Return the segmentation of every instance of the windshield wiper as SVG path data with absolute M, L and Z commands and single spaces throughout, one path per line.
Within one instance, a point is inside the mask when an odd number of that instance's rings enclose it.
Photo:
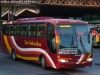
M 73 34 L 72 36 L 71 47 L 72 47 L 76 48 L 77 46 L 76 47 L 74 43 Z
M 82 36 L 80 34 L 80 40 L 81 46 L 84 52 L 85 54 L 86 52 L 86 50 L 83 44 L 82 40 Z
M 74 48 L 74 43 L 73 34 L 72 37 L 71 48 L 73 46 Z

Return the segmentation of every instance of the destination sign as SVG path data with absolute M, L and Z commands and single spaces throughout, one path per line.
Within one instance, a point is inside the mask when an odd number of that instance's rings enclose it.
M 60 28 L 67 28 L 71 27 L 71 25 L 60 25 Z

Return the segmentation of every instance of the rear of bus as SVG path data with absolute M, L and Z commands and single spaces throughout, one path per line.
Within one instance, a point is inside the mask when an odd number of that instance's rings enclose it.
M 67 22 L 69 23 L 65 22 L 66 23 L 60 22 L 62 23 L 58 22 L 56 25 L 56 33 L 55 31 L 56 39 L 56 43 L 57 53 L 58 63 L 56 64 L 57 66 L 57 68 L 82 68 L 86 66 L 91 66 L 92 64 L 92 59 L 93 61 L 92 54 L 92 37 L 90 33 L 90 29 L 87 23 L 79 21 L 73 21 L 75 22 L 69 21 Z

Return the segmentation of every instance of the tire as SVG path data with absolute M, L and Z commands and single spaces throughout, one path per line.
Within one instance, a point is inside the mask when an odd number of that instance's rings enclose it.
M 47 68 L 46 64 L 46 60 L 44 56 L 42 56 L 41 61 L 42 68 L 46 70 Z
M 12 58 L 15 62 L 17 60 L 16 51 L 14 49 L 12 52 Z

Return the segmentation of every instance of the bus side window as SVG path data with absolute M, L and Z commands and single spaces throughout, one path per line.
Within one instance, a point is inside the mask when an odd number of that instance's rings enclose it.
M 10 25 L 9 33 L 10 32 L 9 34 L 11 35 L 14 35 L 14 25 Z
M 40 37 L 45 37 L 45 24 L 41 23 L 42 24 L 38 24 L 38 27 L 37 30 L 38 28 L 37 32 L 37 36 Z
M 29 36 L 33 36 L 36 37 L 37 35 L 36 34 L 37 28 L 36 24 L 30 24 L 29 31 Z
M 26 36 L 28 36 L 28 24 L 26 25 L 22 25 L 21 28 L 21 35 Z
M 2 32 L 4 35 L 8 35 L 9 33 L 9 25 L 2 25 Z
M 9 25 L 7 25 L 6 28 L 6 35 L 9 35 Z
M 20 35 L 21 28 L 20 25 L 15 25 L 14 30 L 15 28 L 14 35 Z

